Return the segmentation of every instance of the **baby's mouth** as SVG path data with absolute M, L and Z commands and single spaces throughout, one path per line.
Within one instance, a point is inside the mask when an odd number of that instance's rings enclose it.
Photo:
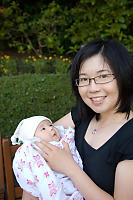
M 57 134 L 54 134 L 53 136 L 56 141 L 60 141 L 58 140 L 60 139 Z

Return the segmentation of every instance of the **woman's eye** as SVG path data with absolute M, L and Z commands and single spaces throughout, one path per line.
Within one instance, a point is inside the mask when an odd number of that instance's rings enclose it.
M 108 74 L 105 74 L 101 75 L 101 78 L 107 78 L 108 76 Z
M 80 82 L 87 81 L 87 78 L 81 78 L 78 80 L 82 81 Z

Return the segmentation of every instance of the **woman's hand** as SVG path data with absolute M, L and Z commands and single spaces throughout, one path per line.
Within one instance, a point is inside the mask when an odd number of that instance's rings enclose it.
M 27 192 L 23 190 L 23 193 L 22 200 L 37 200 L 39 199 L 33 196 Z
M 63 143 L 64 149 L 61 149 L 49 143 L 42 141 L 40 142 L 35 142 L 35 144 L 44 152 L 40 152 L 40 151 L 36 149 L 42 156 L 46 161 L 47 162 L 51 169 L 57 172 L 63 173 L 67 175 L 69 174 L 70 166 L 73 166 L 73 163 L 75 166 L 75 161 L 74 161 L 70 151 L 69 147 L 67 143 L 63 141 Z

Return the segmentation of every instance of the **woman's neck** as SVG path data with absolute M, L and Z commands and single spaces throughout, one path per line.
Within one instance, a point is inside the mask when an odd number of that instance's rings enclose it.
M 114 122 L 117 121 L 115 122 L 124 121 L 128 120 L 126 116 L 126 113 L 119 113 L 113 112 L 111 113 L 101 113 L 99 117 L 99 121 L 102 123 L 106 123 L 105 124 L 110 122 Z M 130 116 L 129 117 L 130 119 Z

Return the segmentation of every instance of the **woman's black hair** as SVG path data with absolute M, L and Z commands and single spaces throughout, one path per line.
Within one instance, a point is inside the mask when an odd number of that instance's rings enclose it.
M 126 115 L 128 119 L 131 108 L 131 104 L 133 100 L 133 59 L 126 48 L 119 42 L 115 40 L 96 40 L 89 42 L 79 50 L 75 57 L 71 66 L 71 78 L 72 88 L 77 100 L 77 108 L 78 106 L 79 115 L 85 118 L 90 114 L 94 115 L 96 113 L 90 109 L 83 101 L 78 91 L 78 88 L 75 83 L 75 79 L 79 78 L 79 71 L 83 62 L 94 55 L 101 54 L 104 60 L 109 66 L 114 74 L 116 78 L 118 86 L 119 94 L 116 106 L 118 106 L 117 112 L 127 113 L 126 114 Z

